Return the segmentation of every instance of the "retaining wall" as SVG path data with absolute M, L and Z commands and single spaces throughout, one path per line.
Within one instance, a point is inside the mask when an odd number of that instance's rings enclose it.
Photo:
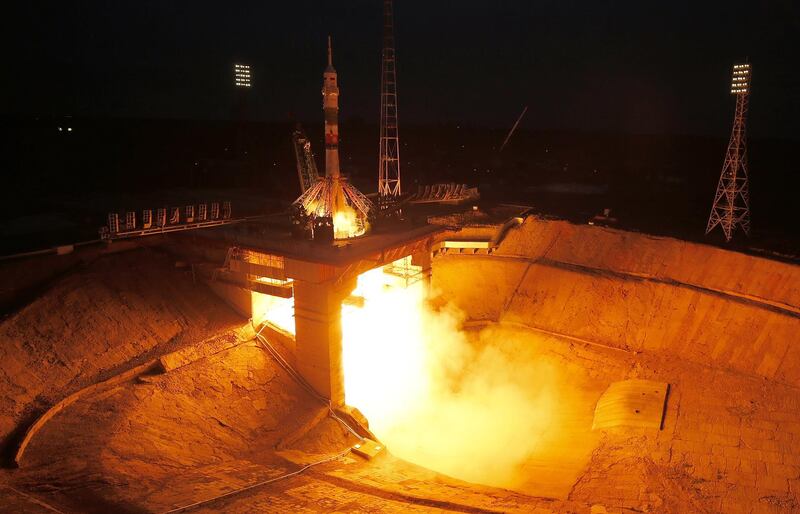
M 800 386 L 800 308 L 800 267 L 699 244 L 599 227 L 574 225 L 564 221 L 545 221 L 529 217 L 522 226 L 510 231 L 495 253 L 488 255 L 447 254 L 433 261 L 433 286 L 449 300 L 453 301 L 473 320 L 505 320 L 625 349 L 652 352 L 668 352 L 696 362 L 716 365 Z

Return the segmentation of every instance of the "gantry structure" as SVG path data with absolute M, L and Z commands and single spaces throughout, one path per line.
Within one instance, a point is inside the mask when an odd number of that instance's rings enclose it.
M 727 242 L 731 240 L 737 227 L 749 236 L 750 218 L 746 138 L 746 117 L 748 108 L 751 79 L 751 67 L 749 63 L 733 65 L 731 92 L 736 98 L 736 103 L 733 127 L 710 215 L 707 223 L 706 235 L 719 225 L 722 229 Z
M 393 14 L 393 0 L 384 0 L 383 15 L 384 20 L 381 83 L 381 104 L 380 127 L 378 184 L 378 193 L 380 197 L 398 197 L 401 193 L 397 93 L 396 65 L 394 41 Z
M 316 166 L 315 157 L 312 150 L 310 141 L 302 129 L 298 124 L 292 136 L 293 145 L 295 153 L 299 181 L 301 190 L 301 194 L 304 193 L 319 181 L 320 177 Z

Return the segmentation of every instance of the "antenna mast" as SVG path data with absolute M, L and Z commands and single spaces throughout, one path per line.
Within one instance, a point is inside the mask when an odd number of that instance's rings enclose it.
M 383 11 L 384 27 L 382 58 L 380 134 L 379 148 L 378 197 L 400 196 L 401 192 L 399 150 L 399 139 L 397 105 L 396 75 L 393 22 L 393 5 L 392 0 L 384 0 L 384 7 Z
M 749 192 L 747 170 L 746 137 L 746 117 L 748 108 L 751 73 L 750 64 L 735 64 L 733 68 L 731 94 L 736 96 L 735 115 L 732 132 L 718 184 L 714 201 L 706 228 L 706 235 L 718 225 L 722 227 L 726 241 L 730 241 L 737 226 L 748 236 L 750 225 Z

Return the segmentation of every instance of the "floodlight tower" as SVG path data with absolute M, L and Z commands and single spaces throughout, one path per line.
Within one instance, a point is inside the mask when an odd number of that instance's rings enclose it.
M 718 225 L 722 227 L 726 241 L 730 241 L 737 226 L 747 235 L 749 235 L 750 221 L 746 144 L 746 116 L 748 107 L 751 76 L 751 65 L 747 63 L 734 65 L 730 93 L 736 96 L 735 114 L 732 132 L 706 229 L 706 235 Z
M 238 63 L 233 64 L 233 83 L 235 91 L 235 110 L 234 114 L 237 121 L 242 122 L 247 116 L 247 101 L 250 91 L 252 85 L 251 80 L 251 71 L 249 65 Z
M 393 22 L 393 5 L 392 0 L 384 0 L 383 15 L 384 25 L 382 59 L 381 88 L 381 104 L 380 127 L 379 156 L 378 191 L 379 197 L 383 198 L 400 196 L 401 192 L 398 121 L 395 56 Z
M 236 130 L 233 142 L 233 157 L 242 160 L 246 160 L 249 152 L 254 145 L 246 123 L 249 117 L 249 108 L 248 103 L 252 87 L 251 76 L 251 66 L 237 61 L 233 66 L 234 105 L 234 119 L 236 123 Z

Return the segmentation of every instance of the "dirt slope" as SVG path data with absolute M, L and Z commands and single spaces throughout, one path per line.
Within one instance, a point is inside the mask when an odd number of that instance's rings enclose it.
M 41 411 L 75 390 L 132 366 L 148 357 L 191 341 L 200 340 L 243 321 L 205 287 L 194 283 L 189 272 L 175 268 L 174 261 L 164 254 L 144 249 L 101 257 L 87 266 L 60 279 L 38 298 L 0 322 L 0 448 L 16 436 L 15 427 L 27 424 Z
M 273 455 L 274 446 L 284 437 L 300 428 L 324 409 L 274 364 L 268 354 L 253 343 L 243 344 L 163 375 L 154 375 L 82 399 L 60 413 L 38 434 L 27 451 L 18 475 L 23 482 L 56 483 L 67 492 L 51 498 L 59 503 L 84 512 L 103 512 L 106 508 L 123 509 L 134 506 L 161 511 L 246 484 L 252 477 L 265 473 L 278 474 L 285 469 L 285 463 Z

